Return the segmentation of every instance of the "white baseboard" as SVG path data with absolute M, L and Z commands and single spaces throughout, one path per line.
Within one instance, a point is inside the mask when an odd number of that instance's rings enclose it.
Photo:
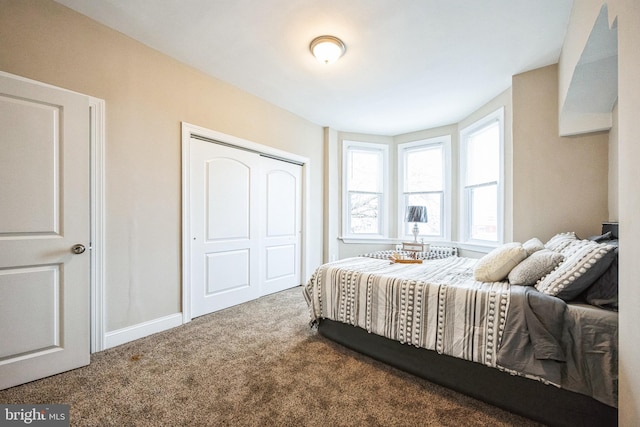
M 104 349 L 111 348 L 138 339 L 179 326 L 183 324 L 183 318 L 182 313 L 177 313 L 146 322 L 105 333 L 104 344 Z

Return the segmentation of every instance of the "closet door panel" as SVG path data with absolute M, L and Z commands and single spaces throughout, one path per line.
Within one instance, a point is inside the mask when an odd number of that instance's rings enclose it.
M 207 198 L 206 215 L 207 241 L 226 241 L 250 238 L 251 192 L 250 180 L 251 176 L 250 165 L 241 162 L 234 159 L 224 158 L 214 158 L 206 162 L 207 176 L 207 185 L 206 194 Z
M 257 298 L 260 294 L 258 212 L 258 182 L 255 176 L 259 168 L 260 157 L 256 154 L 192 138 L 190 154 L 191 251 L 191 311 L 193 318 Z
M 263 265 L 261 272 L 261 293 L 264 295 L 300 285 L 301 215 L 301 177 L 302 169 L 300 165 L 263 157 L 261 161 L 261 220 L 261 250 Z
M 223 292 L 236 290 L 250 286 L 250 252 L 247 250 L 240 250 L 236 251 L 228 251 L 206 254 L 206 296 L 214 295 Z

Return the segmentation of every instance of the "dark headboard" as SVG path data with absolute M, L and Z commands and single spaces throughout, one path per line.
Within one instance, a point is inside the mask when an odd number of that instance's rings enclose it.
M 610 231 L 614 239 L 618 239 L 619 234 L 618 233 L 618 224 L 620 223 L 614 222 L 604 222 L 602 225 L 602 234 L 604 234 Z

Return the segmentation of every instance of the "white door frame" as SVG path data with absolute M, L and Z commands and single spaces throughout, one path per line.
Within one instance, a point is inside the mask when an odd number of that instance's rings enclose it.
M 90 260 L 90 285 L 91 303 L 90 308 L 91 354 L 106 349 L 105 337 L 106 333 L 104 288 L 105 278 L 104 238 L 105 232 L 105 180 L 104 171 L 106 132 L 105 109 L 105 100 L 89 97 L 90 111 L 90 239 L 91 243 Z
M 308 158 L 226 134 L 183 122 L 182 123 L 182 245 L 182 306 L 183 324 L 192 320 L 190 303 L 191 299 L 190 254 L 190 192 L 190 141 L 192 137 L 200 137 L 237 147 L 237 148 L 249 150 L 277 158 L 302 164 L 302 228 L 301 251 L 301 280 L 305 279 L 310 263 L 309 258 L 308 239 L 310 223 L 309 218 L 310 211 L 309 206 L 310 161 Z

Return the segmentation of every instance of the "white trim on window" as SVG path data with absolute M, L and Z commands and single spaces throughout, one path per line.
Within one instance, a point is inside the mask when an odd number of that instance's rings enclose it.
M 427 241 L 447 242 L 451 240 L 452 198 L 452 183 L 451 140 L 451 135 L 444 135 L 442 136 L 405 143 L 398 144 L 398 177 L 397 200 L 397 236 L 402 240 L 413 239 L 413 235 L 406 233 L 405 224 L 404 220 L 406 207 L 406 197 L 409 193 L 405 191 L 406 187 L 406 178 L 405 174 L 406 166 L 406 154 L 410 152 L 426 148 L 442 146 L 442 155 L 443 187 L 441 191 L 429 191 L 424 193 L 441 193 L 441 203 L 440 214 L 441 222 L 440 233 L 438 236 L 430 235 L 421 236 Z
M 388 215 L 389 209 L 389 147 L 385 144 L 343 140 L 342 147 L 342 238 L 347 239 L 380 239 L 389 237 L 389 219 Z M 380 162 L 381 174 L 375 178 L 381 178 L 382 188 L 375 192 L 353 192 L 360 194 L 366 194 L 377 195 L 378 201 L 378 233 L 352 233 L 349 211 L 350 201 L 349 154 L 354 151 L 369 151 L 381 155 Z
M 484 246 L 495 246 L 502 243 L 504 238 L 504 106 L 463 129 L 460 132 L 460 154 L 459 165 L 460 199 L 459 214 L 460 222 L 461 242 L 466 244 Z M 470 137 L 496 123 L 499 125 L 499 168 L 497 181 L 493 180 L 472 185 L 467 185 L 467 169 L 468 143 Z M 471 239 L 471 211 L 470 195 L 473 190 L 493 185 L 497 185 L 497 195 L 496 240 Z

